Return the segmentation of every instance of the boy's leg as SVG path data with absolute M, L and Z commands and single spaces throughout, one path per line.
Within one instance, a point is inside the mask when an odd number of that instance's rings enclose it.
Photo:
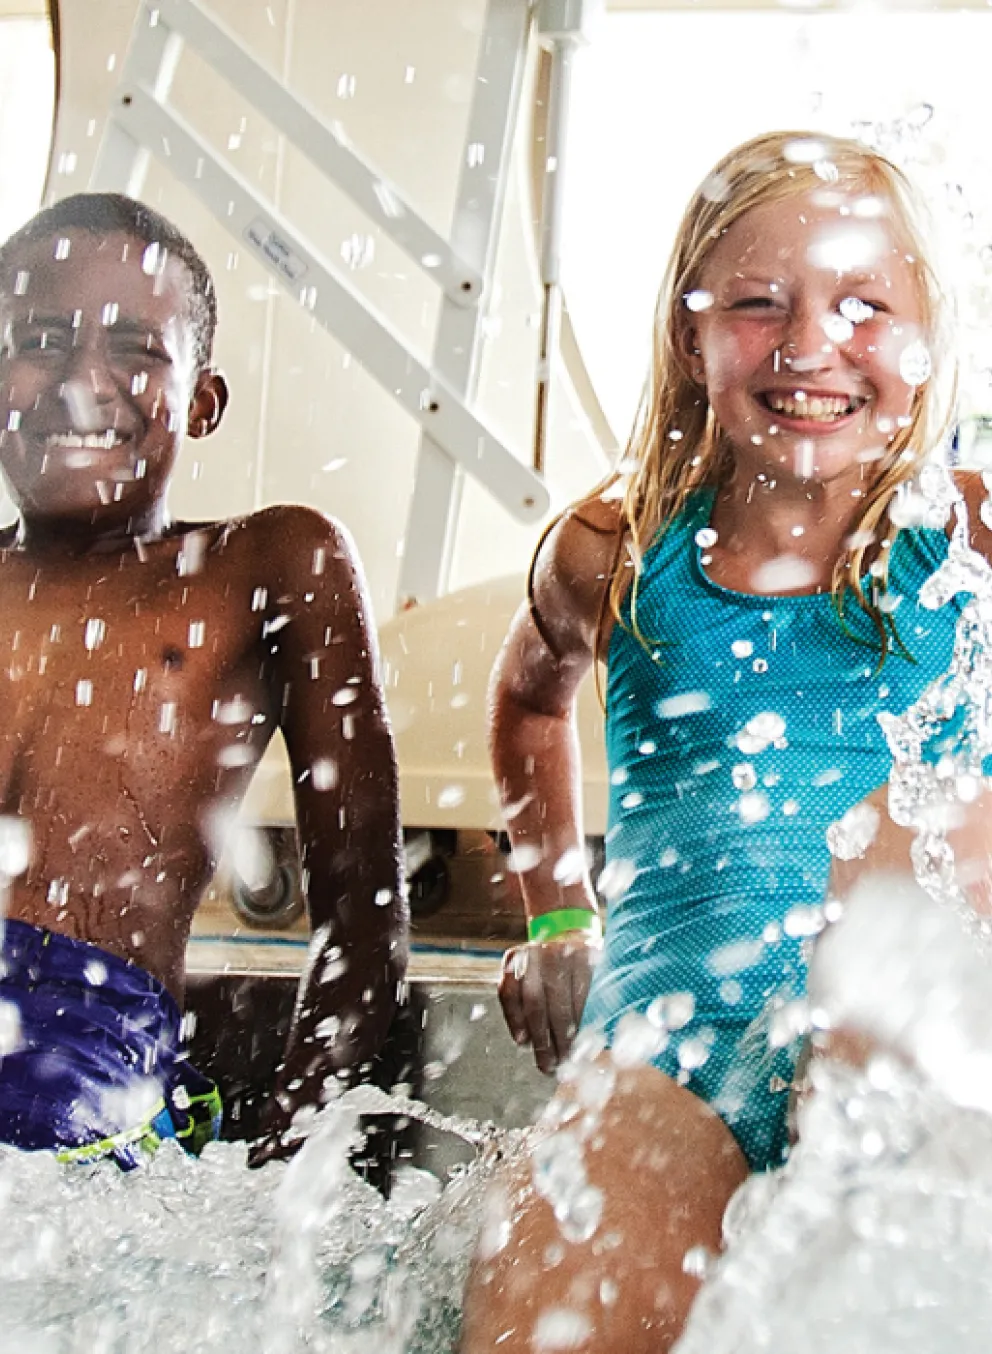
M 729 1199 L 748 1173 L 745 1159 L 728 1128 L 706 1104 L 652 1067 L 617 1070 L 614 1089 L 581 1149 L 587 1183 L 602 1192 L 602 1217 L 588 1241 L 567 1241 L 548 1201 L 533 1188 L 533 1158 L 516 1163 L 493 1188 L 487 1220 L 467 1288 L 461 1354 L 540 1354 L 562 1349 L 611 1354 L 664 1354 L 677 1340 L 700 1281 L 685 1269 L 685 1254 L 694 1247 L 720 1250 L 722 1218 Z M 585 1109 L 563 1126 L 581 1138 Z M 574 1103 L 574 1093 L 565 1085 L 552 1104 Z

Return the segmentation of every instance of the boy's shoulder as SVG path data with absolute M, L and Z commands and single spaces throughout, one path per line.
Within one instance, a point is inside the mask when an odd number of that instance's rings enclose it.
M 315 508 L 298 504 L 275 504 L 232 519 L 209 522 L 180 522 L 173 525 L 173 533 L 183 537 L 201 534 L 206 537 L 205 545 L 208 552 L 219 557 L 226 555 L 247 556 L 261 573 L 333 573 L 337 570 L 351 571 L 355 566 L 357 557 L 350 533 L 339 521 Z
M 295 541 L 317 539 L 337 542 L 344 546 L 352 547 L 350 537 L 345 527 L 336 519 L 311 506 L 299 504 L 287 503 L 271 505 L 214 525 L 229 534 L 244 534 L 248 540 L 271 538 L 274 543 L 282 543 L 291 549 Z

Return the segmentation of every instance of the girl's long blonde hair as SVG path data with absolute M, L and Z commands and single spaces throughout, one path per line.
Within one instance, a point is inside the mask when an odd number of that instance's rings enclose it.
M 715 421 L 704 391 L 690 376 L 682 338 L 686 321 L 686 296 L 697 288 L 706 259 L 720 238 L 740 217 L 756 207 L 813 193 L 833 191 L 880 199 L 916 275 L 934 374 L 915 390 L 910 425 L 900 429 L 879 461 L 854 532 L 834 568 L 832 589 L 840 621 L 850 596 L 876 626 L 882 662 L 892 646 L 894 632 L 878 603 L 877 588 L 866 594 L 862 581 L 866 552 L 876 540 L 884 541 L 874 571 L 883 594 L 887 583 L 889 552 L 898 530 L 888 513 L 897 486 L 913 478 L 949 424 L 952 385 L 938 368 L 947 352 L 945 301 L 928 258 L 929 251 L 915 191 L 900 168 L 855 140 L 797 131 L 768 133 L 742 144 L 723 158 L 693 195 L 683 216 L 656 307 L 652 365 L 623 461 L 596 492 L 616 496 L 625 479 L 620 531 L 627 539 L 635 570 L 632 585 L 618 543 L 617 560 L 603 607 L 622 625 L 621 602 L 631 585 L 631 629 L 644 641 L 637 622 L 637 599 L 641 558 L 660 533 L 684 508 L 691 493 L 705 486 L 719 487 L 731 471 L 733 451 Z

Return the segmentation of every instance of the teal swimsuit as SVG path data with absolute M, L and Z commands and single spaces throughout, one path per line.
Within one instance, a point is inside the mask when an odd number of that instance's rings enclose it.
M 779 1163 L 785 1147 L 787 1100 L 796 1048 L 770 1049 L 767 1034 L 773 1010 L 805 991 L 804 910 L 823 902 L 830 866 L 825 829 L 888 777 L 891 761 L 876 715 L 885 709 L 900 713 L 949 664 L 959 603 L 934 612 L 917 605 L 919 586 L 947 556 L 945 533 L 923 527 L 901 531 L 892 550 L 889 586 L 898 634 L 914 661 L 893 650 L 879 672 L 875 629 L 852 601 L 847 610 L 848 635 L 839 623 L 831 595 L 757 596 L 729 592 L 706 578 L 695 536 L 708 523 L 714 494 L 698 493 L 645 556 L 638 597 L 639 632 L 655 641 L 650 651 L 622 625 L 614 625 L 607 662 L 606 741 L 611 776 L 607 860 L 614 878 L 633 880 L 608 906 L 604 959 L 596 970 L 582 1022 L 612 1036 L 625 1013 L 645 1014 L 665 994 L 691 993 L 692 1016 L 653 1061 L 712 1105 L 730 1126 L 754 1170 Z

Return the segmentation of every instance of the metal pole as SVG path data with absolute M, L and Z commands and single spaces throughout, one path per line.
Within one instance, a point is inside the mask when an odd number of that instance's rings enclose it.
M 533 467 L 539 473 L 544 473 L 549 425 L 551 390 L 559 349 L 562 306 L 560 271 L 560 252 L 567 144 L 567 122 L 571 85 L 571 71 L 575 45 L 574 40 L 555 41 L 551 47 L 551 62 L 541 223 L 541 277 L 543 292 Z
M 538 0 L 537 30 L 551 57 L 546 143 L 546 156 L 542 198 L 540 265 L 543 297 L 533 458 L 534 471 L 544 473 L 549 429 L 552 384 L 558 362 L 563 302 L 560 273 L 561 235 L 564 198 L 572 69 L 577 47 L 589 40 L 590 31 L 604 9 L 604 0 Z

